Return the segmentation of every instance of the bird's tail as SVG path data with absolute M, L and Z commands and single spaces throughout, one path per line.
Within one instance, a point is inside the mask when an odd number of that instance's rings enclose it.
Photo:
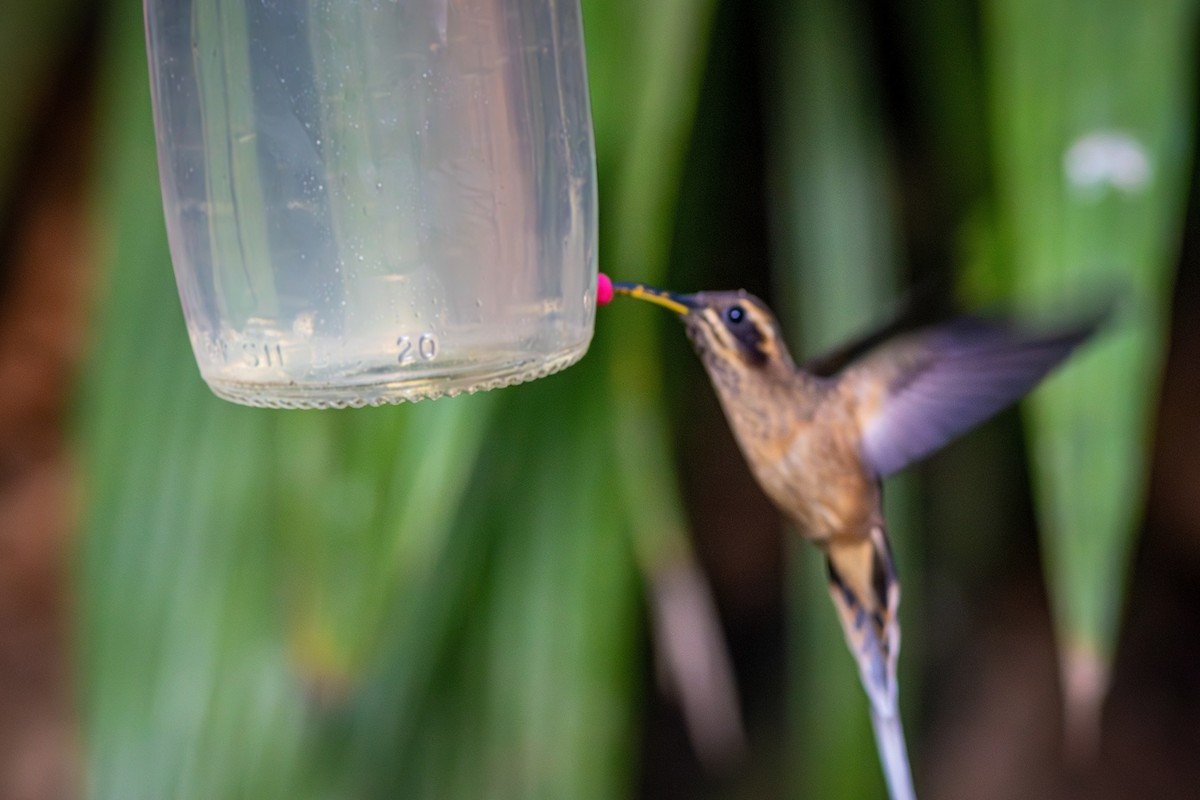
M 896 667 L 900 643 L 900 629 L 897 615 L 900 593 L 891 550 L 882 525 L 874 525 L 868 538 L 853 540 L 832 540 L 825 545 L 829 575 L 829 587 L 848 645 L 858 664 L 861 681 L 870 701 L 872 722 L 881 761 L 892 800 L 914 800 L 915 796 L 898 706 Z
M 887 717 L 882 716 L 872 707 L 871 718 L 880 759 L 891 800 L 916 800 L 902 724 L 899 712 Z

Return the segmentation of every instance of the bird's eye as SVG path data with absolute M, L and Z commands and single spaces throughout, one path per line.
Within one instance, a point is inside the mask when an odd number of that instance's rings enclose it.
M 725 310 L 724 314 L 726 322 L 733 325 L 737 325 L 746 320 L 746 313 L 744 309 L 741 305 L 732 305 Z

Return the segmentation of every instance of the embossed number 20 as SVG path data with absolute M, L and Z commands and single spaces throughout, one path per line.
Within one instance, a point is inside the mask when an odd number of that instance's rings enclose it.
M 399 351 L 397 359 L 400 364 L 410 363 L 416 360 L 431 361 L 436 357 L 438 350 L 437 337 L 430 333 L 423 333 L 414 341 L 410 336 L 400 336 L 396 342 Z

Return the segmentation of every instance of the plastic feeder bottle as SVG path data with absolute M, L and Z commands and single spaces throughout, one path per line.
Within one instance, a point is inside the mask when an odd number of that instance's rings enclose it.
M 339 407 L 421 399 L 503 386 L 549 374 L 578 360 L 589 345 L 595 313 L 596 219 L 594 153 L 579 0 L 145 0 L 145 14 L 162 192 L 173 263 L 190 338 L 201 374 L 215 393 L 234 402 L 275 407 Z

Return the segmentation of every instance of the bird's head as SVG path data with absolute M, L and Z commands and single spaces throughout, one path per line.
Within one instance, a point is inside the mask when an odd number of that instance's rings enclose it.
M 660 305 L 679 315 L 696 350 L 714 376 L 733 370 L 740 372 L 760 371 L 778 368 L 795 369 L 783 340 L 776 319 L 765 303 L 743 290 L 678 294 L 633 283 L 613 283 L 614 292 Z

